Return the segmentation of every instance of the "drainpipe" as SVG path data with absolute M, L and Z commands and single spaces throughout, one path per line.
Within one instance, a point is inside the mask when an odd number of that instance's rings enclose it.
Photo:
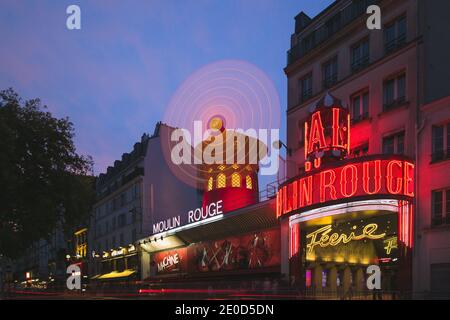
M 419 164 L 419 140 L 421 131 L 425 128 L 426 118 L 421 119 L 421 115 L 420 108 L 422 96 L 422 84 L 420 78 L 421 72 L 420 46 L 422 45 L 423 27 L 420 12 L 420 5 L 418 0 L 416 9 L 417 13 L 417 27 L 418 43 L 416 47 L 416 93 L 417 91 L 416 100 L 416 109 L 415 142 L 415 199 L 414 222 L 414 237 L 418 243 L 419 242 L 420 230 L 418 220 L 419 222 L 419 184 L 419 170 L 418 172 Z M 413 291 L 412 296 L 414 299 L 414 291 L 419 285 L 413 281 L 416 280 L 415 275 L 421 275 L 420 269 L 421 263 L 417 261 L 416 257 L 417 249 L 417 243 L 413 250 L 413 260 L 412 287 Z

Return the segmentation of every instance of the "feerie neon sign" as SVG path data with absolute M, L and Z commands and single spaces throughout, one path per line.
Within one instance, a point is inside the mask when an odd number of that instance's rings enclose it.
M 351 198 L 378 195 L 394 196 L 400 198 L 414 198 L 414 164 L 407 160 L 400 158 L 384 158 L 381 156 L 377 157 L 366 157 L 366 160 L 359 160 L 342 161 L 340 166 L 330 167 L 326 167 L 319 171 L 314 171 L 288 182 L 281 186 L 277 194 L 276 203 L 277 218 L 303 208 L 332 201 L 337 201 Z
M 318 245 L 321 247 L 336 246 L 342 243 L 343 244 L 349 243 L 351 241 L 355 241 L 365 239 L 375 240 L 380 239 L 386 236 L 386 233 L 375 234 L 378 226 L 375 222 L 365 225 L 360 234 L 356 234 L 356 231 L 352 231 L 348 234 L 343 233 L 341 234 L 336 233 L 332 233 L 332 225 L 327 225 L 317 230 L 306 235 L 306 237 L 309 241 L 307 244 L 308 253 L 313 253 L 315 247 Z

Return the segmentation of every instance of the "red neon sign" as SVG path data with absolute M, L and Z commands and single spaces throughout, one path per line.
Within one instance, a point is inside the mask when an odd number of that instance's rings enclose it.
M 350 116 L 348 110 L 339 106 L 335 106 L 331 108 L 325 107 L 321 107 L 316 111 L 312 113 L 309 120 L 305 122 L 305 133 L 304 146 L 306 163 L 305 168 L 307 172 L 311 169 L 311 163 L 313 163 L 315 169 L 321 166 L 321 158 L 325 155 L 333 158 L 342 159 L 350 152 Z
M 414 197 L 414 164 L 408 160 L 395 158 L 393 159 L 368 157 L 364 159 L 362 158 L 357 160 L 345 161 L 342 165 L 306 174 L 286 183 L 280 187 L 277 196 L 277 217 L 314 205 L 332 201 L 347 200 L 352 198 L 377 195 L 382 196 L 393 197 L 410 198 Z

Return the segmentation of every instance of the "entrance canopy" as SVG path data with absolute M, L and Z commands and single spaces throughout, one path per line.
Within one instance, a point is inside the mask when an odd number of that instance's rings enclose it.
M 153 235 L 140 241 L 142 248 L 148 252 L 153 252 L 172 248 L 197 242 L 210 240 L 248 232 L 273 227 L 279 223 L 275 215 L 275 198 L 265 201 L 218 216 L 203 220 L 198 223 L 194 223 Z

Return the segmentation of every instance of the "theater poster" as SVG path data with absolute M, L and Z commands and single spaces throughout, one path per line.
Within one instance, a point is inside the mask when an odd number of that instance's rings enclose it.
M 220 240 L 201 242 L 188 247 L 188 269 L 190 273 L 201 272 L 208 272 L 232 270 L 254 269 L 270 267 L 280 265 L 280 233 L 278 229 L 271 229 L 271 230 L 255 232 L 239 236 L 235 236 Z
M 158 252 L 153 255 L 153 259 L 151 263 L 156 270 L 156 275 L 170 274 L 181 273 L 186 272 L 187 266 L 187 253 L 186 248 L 178 248 L 180 249 L 175 249 Z

